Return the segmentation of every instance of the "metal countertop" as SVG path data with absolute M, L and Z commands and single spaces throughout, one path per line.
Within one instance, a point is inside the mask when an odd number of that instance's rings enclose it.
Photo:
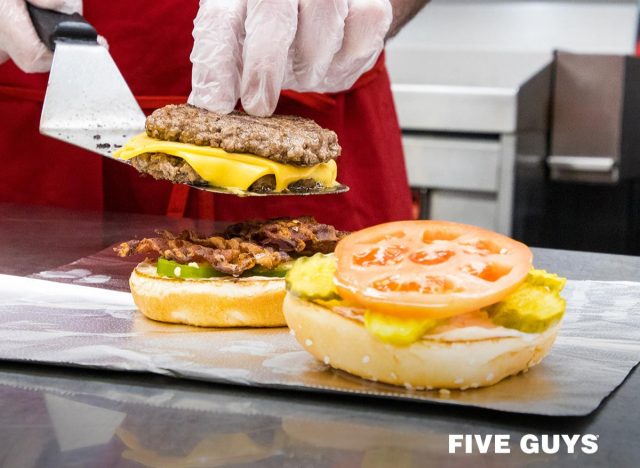
M 411 404 L 352 398 L 330 398 L 289 392 L 256 390 L 183 381 L 142 374 L 129 374 L 0 363 L 0 465 L 5 466 L 141 466 L 140 461 L 151 466 L 304 466 L 316 467 L 377 466 L 469 466 L 545 466 L 636 466 L 640 433 L 637 417 L 640 406 L 640 376 L 636 369 L 627 380 L 597 412 L 586 418 L 553 418 L 516 416 L 497 412 L 421 404 Z M 95 252 L 124 239 L 147 234 L 160 227 L 176 229 L 186 227 L 207 230 L 212 223 L 132 214 L 102 214 L 38 207 L 0 204 L 0 273 L 26 275 L 66 263 Z M 640 258 L 587 253 L 535 249 L 536 265 L 574 279 L 639 281 L 640 277 Z M 516 445 L 521 435 L 528 434 L 600 434 L 597 454 L 523 455 Z M 511 455 L 448 455 L 448 434 L 511 434 L 513 449 Z

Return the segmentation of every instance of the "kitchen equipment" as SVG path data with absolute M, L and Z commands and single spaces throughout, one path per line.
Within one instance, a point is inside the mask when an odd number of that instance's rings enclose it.
M 555 80 L 551 152 L 548 160 L 552 180 L 600 183 L 615 183 L 622 179 L 640 178 L 640 136 L 637 130 L 640 111 L 640 58 L 621 55 L 589 54 L 577 54 L 558 51 L 555 63 Z
M 548 158 L 552 125 L 554 146 L 564 140 L 556 137 L 555 128 L 564 128 L 566 137 L 573 131 L 565 120 L 551 124 L 551 110 L 559 105 L 558 83 L 553 94 L 555 51 L 559 49 L 578 54 L 630 55 L 634 53 L 638 26 L 638 3 L 634 0 L 550 0 L 535 2 L 512 0 L 434 0 L 387 45 L 387 61 L 403 137 L 408 178 L 420 201 L 420 216 L 480 225 L 513 236 L 530 244 L 560 247 L 555 240 L 561 224 L 549 222 L 549 213 L 564 204 L 550 188 L 549 173 L 568 175 L 567 166 L 586 161 Z M 613 175 L 619 166 L 631 178 L 637 169 L 624 155 L 634 142 L 633 124 L 623 128 L 624 140 L 613 143 L 609 140 L 611 150 L 595 154 L 564 151 L 551 156 L 588 156 L 590 175 L 601 169 Z M 619 129 L 623 119 L 634 114 L 636 97 L 632 92 L 627 98 L 600 102 L 591 107 L 600 123 L 610 115 Z M 617 66 L 618 90 L 636 81 L 635 60 L 625 59 L 625 66 Z M 574 248 L 602 249 L 603 244 L 612 249 L 614 244 L 593 240 L 586 243 L 573 242 Z M 585 235 L 584 223 L 576 221 L 570 229 L 574 238 Z M 584 106 L 593 101 L 588 95 L 583 103 L 578 92 L 563 97 Z M 574 215 L 576 207 L 564 206 L 562 216 L 565 221 Z M 579 115 L 587 123 L 589 115 Z M 590 223 L 602 217 L 591 216 Z M 565 243 L 562 248 L 573 248 Z
M 112 158 L 112 152 L 133 136 L 144 131 L 145 116 L 107 49 L 98 44 L 96 30 L 79 14 L 68 15 L 38 8 L 27 2 L 28 9 L 37 32 L 42 41 L 54 52 L 54 56 L 42 112 L 40 126 L 40 133 Z
M 525 164 L 527 177 L 543 178 L 546 149 L 552 55 L 547 53 L 523 54 L 504 52 L 441 51 L 427 47 L 395 50 L 387 58 L 392 79 L 394 96 L 402 129 L 407 171 L 411 186 L 420 188 L 424 216 L 477 225 L 514 236 L 514 205 L 518 196 L 529 196 L 516 186 L 516 165 Z M 415 67 L 415 54 L 420 54 L 422 67 Z
M 337 184 L 336 186 L 324 188 L 320 190 L 311 190 L 303 192 L 277 192 L 261 193 L 238 189 L 230 189 L 210 186 L 208 187 L 190 185 L 194 188 L 214 193 L 227 194 L 235 195 L 241 197 L 245 197 L 249 196 L 254 197 L 281 196 L 298 196 L 321 195 L 327 195 L 344 193 L 349 191 L 349 187 L 342 184 Z
M 126 82 L 106 48 L 98 44 L 96 30 L 79 14 L 68 15 L 35 7 L 27 2 L 28 10 L 38 35 L 45 45 L 54 52 L 54 56 L 41 116 L 40 129 L 41 133 L 124 163 L 111 154 L 132 137 L 145 131 L 145 116 Z M 240 196 L 287 196 L 343 193 L 349 190 L 348 186 L 338 185 L 320 190 L 310 190 L 303 193 L 259 193 L 215 187 L 192 186 L 200 190 Z

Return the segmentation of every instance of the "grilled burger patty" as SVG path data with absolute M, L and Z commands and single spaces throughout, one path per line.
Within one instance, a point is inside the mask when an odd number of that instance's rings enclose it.
M 143 174 L 147 174 L 158 180 L 169 180 L 174 183 L 196 185 L 207 186 L 207 182 L 187 163 L 181 158 L 163 153 L 145 153 L 131 159 L 131 163 L 137 170 Z
M 158 180 L 169 180 L 175 183 L 201 186 L 205 186 L 209 185 L 187 162 L 180 158 L 162 153 L 146 153 L 132 159 L 131 163 L 137 170 L 143 174 L 147 174 Z M 249 191 L 260 193 L 268 193 L 273 191 L 276 186 L 276 178 L 272 175 L 266 175 L 257 180 L 249 187 Z M 287 187 L 289 191 L 295 193 L 304 193 L 320 189 L 322 185 L 312 179 L 305 179 L 294 182 Z
M 239 112 L 223 115 L 186 104 L 166 106 L 155 111 L 146 119 L 146 132 L 148 136 L 157 139 L 220 148 L 228 152 L 247 153 L 263 157 L 280 163 L 301 166 L 311 166 L 337 159 L 341 151 L 335 132 L 323 128 L 310 119 L 294 116 L 275 115 L 270 117 L 255 117 Z

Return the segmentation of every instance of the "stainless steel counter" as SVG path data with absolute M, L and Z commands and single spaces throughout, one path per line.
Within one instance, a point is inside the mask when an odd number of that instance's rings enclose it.
M 640 431 L 636 420 L 640 403 L 640 376 L 636 370 L 598 412 L 586 418 L 551 418 L 515 416 L 501 413 L 422 404 L 418 405 L 357 398 L 322 397 L 288 392 L 251 390 L 229 386 L 211 385 L 147 375 L 21 365 L 0 362 L 0 465 L 9 467 L 55 466 L 278 466 L 342 467 L 359 466 L 532 466 L 636 466 Z M 160 227 L 193 227 L 206 230 L 212 226 L 209 222 L 175 221 L 153 216 L 81 213 L 55 209 L 0 204 L 0 273 L 25 275 L 60 265 L 102 249 L 125 238 L 147 234 Z M 523 455 L 515 444 L 511 455 L 448 455 L 448 434 L 510 434 L 515 441 L 523 434 L 599 434 L 599 451 L 594 455 Z M 536 265 L 575 279 L 640 280 L 640 258 L 536 249 Z

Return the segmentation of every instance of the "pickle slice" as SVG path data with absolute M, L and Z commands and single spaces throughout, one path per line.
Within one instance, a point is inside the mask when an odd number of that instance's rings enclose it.
M 561 320 L 565 312 L 566 304 L 560 293 L 566 283 L 566 279 L 542 270 L 532 270 L 523 284 L 513 293 L 502 301 L 485 309 L 493 323 L 506 328 L 515 329 L 525 333 L 541 333 Z
M 335 258 L 332 254 L 328 255 L 318 253 L 310 257 L 302 257 L 296 260 L 285 278 L 287 290 L 296 296 L 312 301 L 316 300 L 327 301 L 340 299 L 334 283 L 334 276 L 337 264 Z
M 382 341 L 399 346 L 407 346 L 421 339 L 427 333 L 438 325 L 439 320 L 433 319 L 425 319 L 397 317 L 389 315 L 367 311 L 364 316 L 365 320 L 365 326 L 369 332 Z
M 197 263 L 183 264 L 161 257 L 157 261 L 156 271 L 159 275 L 173 278 L 194 279 L 201 279 L 217 277 L 226 277 L 230 275 L 217 271 L 209 263 Z M 241 277 L 259 276 L 266 277 L 279 277 L 283 278 L 292 266 L 294 262 L 285 262 L 272 269 L 268 269 L 261 266 L 257 266 L 244 272 Z
M 264 267 L 258 265 L 244 273 L 242 276 L 252 276 L 275 277 L 279 277 L 284 278 L 288 272 L 292 267 L 294 262 L 293 261 L 280 264 L 272 269 L 268 269 Z
M 216 270 L 208 263 L 202 263 L 182 264 L 162 257 L 158 258 L 156 270 L 159 275 L 168 277 L 185 279 L 190 278 L 199 278 L 197 279 L 216 277 L 221 277 L 226 275 Z

